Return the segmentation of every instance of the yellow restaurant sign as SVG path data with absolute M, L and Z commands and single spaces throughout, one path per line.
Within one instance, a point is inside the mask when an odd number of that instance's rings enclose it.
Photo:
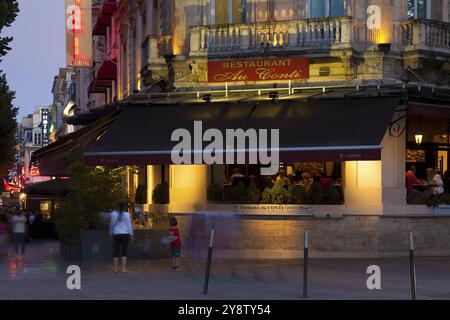
M 307 79 L 309 78 L 309 59 L 306 57 L 299 57 L 296 56 L 292 57 L 267 58 L 257 59 L 225 60 L 208 60 L 208 82 L 235 82 L 258 81 L 281 81 Z

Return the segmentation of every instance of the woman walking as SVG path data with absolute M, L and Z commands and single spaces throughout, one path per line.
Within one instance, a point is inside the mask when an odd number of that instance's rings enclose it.
M 118 210 L 111 213 L 110 224 L 110 233 L 113 237 L 114 249 L 114 272 L 117 273 L 119 272 L 119 258 L 121 258 L 122 268 L 122 272 L 127 272 L 127 254 L 129 242 L 132 239 L 133 233 L 132 223 L 130 215 L 126 210 L 127 206 L 125 202 L 120 202 L 118 205 Z
M 4 214 L 0 214 L 0 259 L 4 257 L 7 257 L 8 249 L 8 234 L 9 228 L 7 216 Z
M 25 252 L 26 229 L 27 218 L 23 214 L 21 210 L 17 210 L 13 216 L 11 222 L 12 226 L 13 238 L 15 249 L 16 257 L 20 260 L 22 259 Z

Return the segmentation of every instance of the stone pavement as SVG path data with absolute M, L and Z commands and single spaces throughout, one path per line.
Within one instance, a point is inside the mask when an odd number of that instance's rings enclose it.
M 130 261 L 129 274 L 113 274 L 110 262 L 84 262 L 78 264 L 82 271 L 81 290 L 67 290 L 66 281 L 68 276 L 65 272 L 68 265 L 73 264 L 60 260 L 57 242 L 48 243 L 34 243 L 28 246 L 26 258 L 21 262 L 11 258 L 0 260 L 0 299 L 175 299 L 186 300 L 209 299 L 290 300 L 301 299 L 302 261 L 269 260 L 265 261 L 214 261 L 208 296 L 202 295 L 205 261 L 182 261 L 182 271 L 176 272 L 170 271 L 170 260 L 144 261 Z M 400 258 L 396 259 L 320 259 L 310 261 L 309 299 L 410 299 L 409 259 Z M 417 258 L 417 290 L 419 299 L 441 299 L 450 300 L 450 258 Z M 380 265 L 382 274 L 382 290 L 369 291 L 366 286 L 367 275 L 366 270 L 368 266 L 373 264 Z

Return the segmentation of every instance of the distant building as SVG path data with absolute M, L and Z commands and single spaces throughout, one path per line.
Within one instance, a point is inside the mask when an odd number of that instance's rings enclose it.
M 40 177 L 37 168 L 30 167 L 30 164 L 32 153 L 49 144 L 50 144 L 50 117 L 51 107 L 37 107 L 34 113 L 23 117 L 18 127 L 18 150 L 20 150 L 18 158 L 18 166 L 19 171 L 18 173 L 21 177 L 20 179 L 27 184 L 48 180 L 48 177 Z
M 74 131 L 74 127 L 66 124 L 65 119 L 67 117 L 74 116 L 77 106 L 76 101 L 76 72 L 71 68 L 61 68 L 57 76 L 55 76 L 52 88 L 53 102 L 51 110 L 51 125 L 50 130 L 51 140 L 55 141 L 58 136 L 63 136 Z

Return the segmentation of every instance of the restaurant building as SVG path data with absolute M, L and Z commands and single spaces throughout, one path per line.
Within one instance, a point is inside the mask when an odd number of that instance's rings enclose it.
M 430 207 L 416 199 L 409 205 L 404 172 L 412 165 L 417 166 L 419 179 L 429 166 L 444 174 L 449 165 L 450 45 L 449 1 L 329 0 L 210 0 L 160 1 L 159 0 L 94 1 L 92 30 L 94 64 L 90 73 L 83 69 L 75 71 L 90 77 L 90 84 L 77 86 L 77 96 L 86 97 L 80 113 L 67 119 L 69 124 L 85 127 L 36 154 L 34 161 L 41 164 L 62 150 L 64 145 L 79 143 L 87 164 L 101 166 L 124 166 L 128 167 L 127 188 L 131 199 L 136 199 L 136 190 L 146 188 L 146 203 L 138 210 L 153 211 L 161 201 L 169 213 L 179 217 L 187 257 L 198 255 L 207 241 L 208 230 L 216 226 L 217 255 L 224 257 L 289 258 L 301 256 L 303 230 L 310 230 L 312 256 L 399 256 L 407 253 L 408 231 L 414 231 L 418 253 L 426 255 L 448 255 L 450 251 L 450 211 L 444 198 Z M 217 129 L 225 135 L 227 129 L 279 130 L 280 173 L 271 178 L 259 175 L 261 163 L 249 163 L 251 147 L 245 146 L 246 164 L 173 165 L 171 151 L 175 145 L 171 134 L 178 129 L 186 129 L 195 136 L 194 121 L 202 121 L 201 138 L 207 129 Z M 304 185 L 308 179 L 314 179 L 321 188 L 317 196 L 287 186 Z M 168 185 L 170 199 L 154 199 L 156 188 L 164 182 Z M 186 152 L 194 159 L 208 143 L 201 139 Z M 286 186 L 275 191 L 272 180 L 286 181 Z M 235 143 L 223 147 L 222 152 L 239 151 Z

